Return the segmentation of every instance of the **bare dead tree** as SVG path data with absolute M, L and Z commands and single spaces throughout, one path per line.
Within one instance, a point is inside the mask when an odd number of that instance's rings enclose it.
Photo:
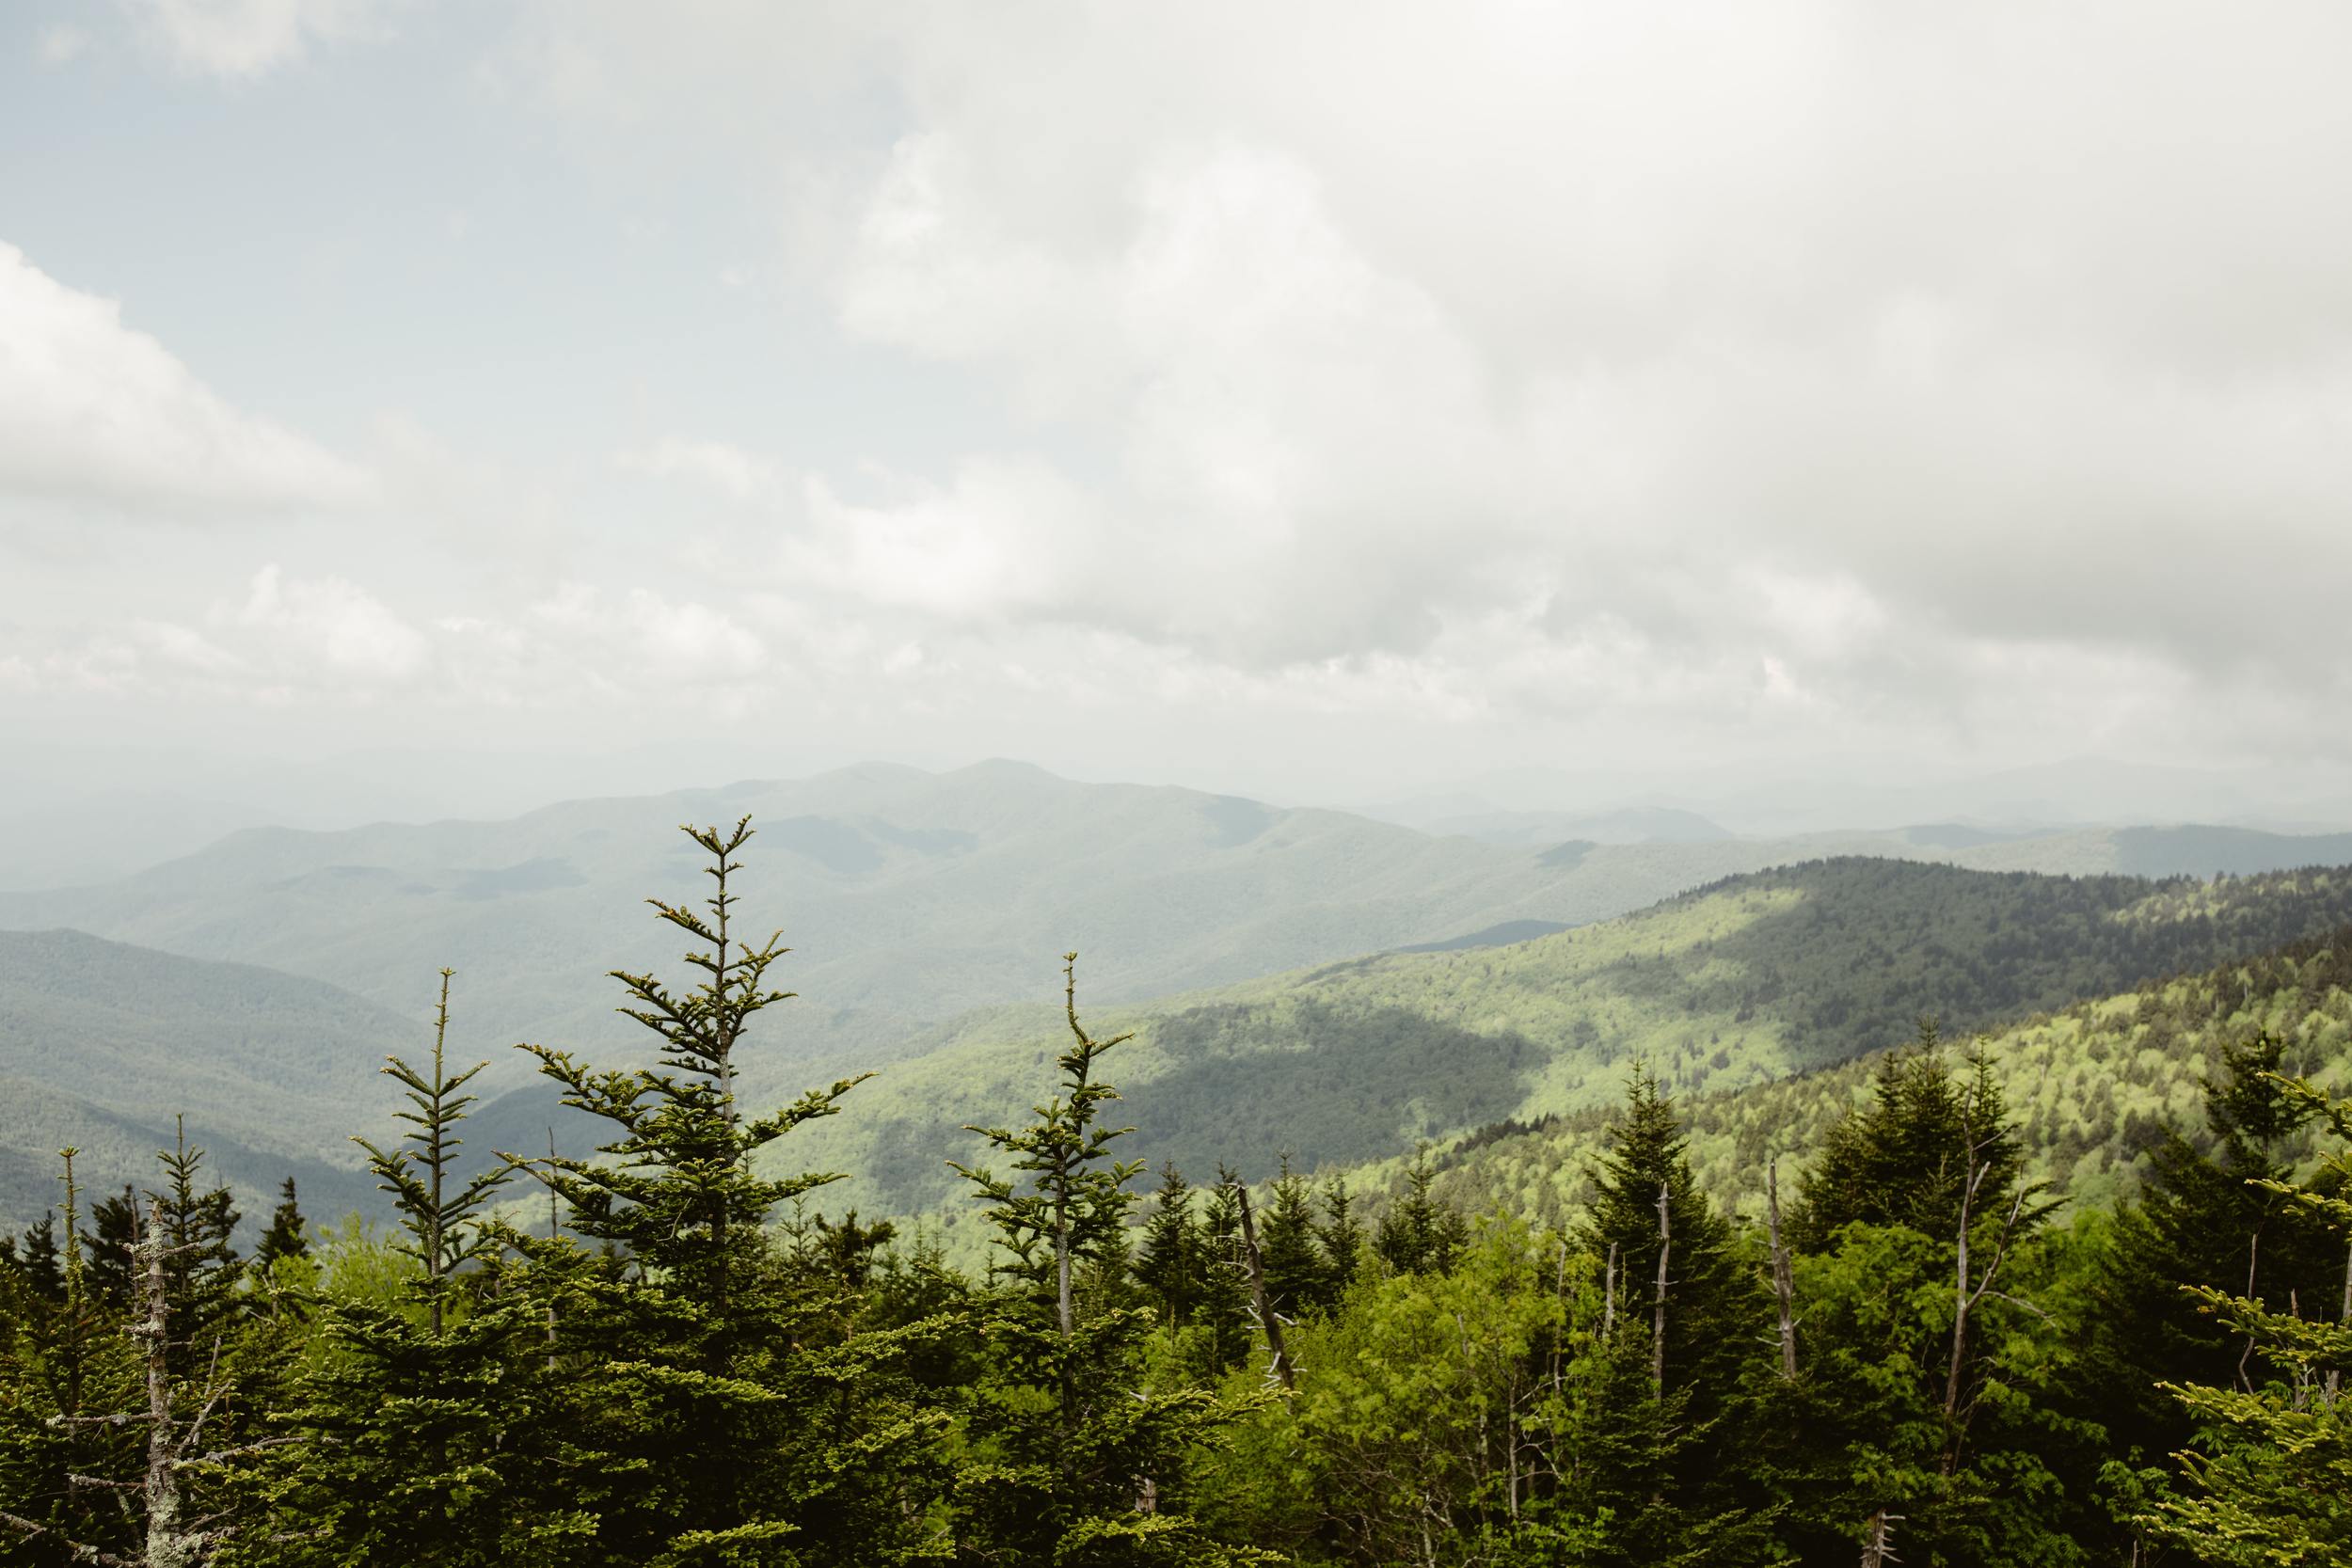
M 1668 1185 L 1661 1181 L 1657 1203 L 1661 1245 L 1655 1289 L 1653 1332 L 1653 1379 L 1656 1397 L 1662 1401 L 1665 1359 L 1667 1300 L 1671 1242 Z
M 1604 1292 L 1603 1338 L 1608 1338 L 1613 1331 L 1617 1274 L 1618 1243 L 1613 1240 L 1607 1260 Z
M 2340 1316 L 2340 1322 L 2352 1326 L 2352 1247 L 2348 1247 Z M 2337 1369 L 2329 1370 L 2326 1382 L 2327 1405 L 2332 1410 L 2341 1389 L 2342 1370 Z
M 1882 1509 L 1870 1516 L 1861 1557 L 1861 1568 L 1883 1568 L 1899 1560 L 1893 1548 L 1894 1526 L 1904 1518 Z
M 1783 1241 L 1777 1190 L 1776 1159 L 1768 1164 L 1768 1220 L 1773 1286 L 1777 1301 L 1779 1339 L 1784 1381 L 1794 1383 L 1798 1375 L 1795 1319 L 1793 1309 L 1793 1280 L 1790 1255 Z
M 1237 1197 L 1243 1251 L 1250 1283 L 1254 1309 L 1266 1337 L 1271 1357 L 1268 1376 L 1288 1392 L 1295 1389 L 1295 1373 L 1285 1345 L 1280 1320 L 1268 1300 L 1264 1285 L 1262 1258 L 1255 1235 L 1253 1217 L 1247 1184 L 1235 1179 L 1232 1186 Z

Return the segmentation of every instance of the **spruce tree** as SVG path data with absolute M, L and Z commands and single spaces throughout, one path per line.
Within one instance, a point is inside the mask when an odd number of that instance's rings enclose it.
M 781 1253 L 764 1227 L 773 1209 L 839 1179 L 831 1173 L 762 1174 L 777 1142 L 804 1122 L 833 1115 L 858 1079 L 846 1079 L 763 1115 L 746 1114 L 739 1100 L 739 1052 L 756 1015 L 790 998 L 768 978 L 787 951 L 778 933 L 746 942 L 736 922 L 742 849 L 754 835 L 748 816 L 730 829 L 683 828 L 707 857 L 708 897 L 698 905 L 648 900 L 660 918 L 693 942 L 684 958 L 694 983 L 677 990 L 651 974 L 613 971 L 628 998 L 620 1010 L 652 1033 L 662 1053 L 657 1067 L 598 1070 L 561 1049 L 526 1045 L 570 1105 L 611 1126 L 597 1159 L 553 1157 L 533 1164 L 563 1201 L 573 1231 L 602 1249 L 592 1257 L 563 1243 L 512 1239 L 530 1257 L 557 1324 L 558 1356 L 580 1369 L 565 1387 L 580 1441 L 596 1451 L 574 1475 L 574 1494 L 600 1515 L 596 1547 L 612 1562 L 883 1563 L 929 1550 L 934 1528 L 926 1512 L 941 1482 L 940 1416 L 914 1406 L 906 1359 L 936 1328 L 918 1323 L 882 1333 L 845 1332 L 836 1291 Z
M 441 970 L 429 1066 L 391 1057 L 381 1070 L 402 1086 L 407 1108 L 392 1114 L 406 1129 L 391 1147 L 358 1137 L 399 1222 L 393 1252 L 407 1264 L 405 1300 L 397 1306 L 328 1297 L 318 1328 L 331 1354 L 318 1360 L 286 1415 L 302 1446 L 246 1468 L 237 1481 L 273 1522 L 269 1545 L 247 1548 L 244 1560 L 295 1568 L 349 1568 L 395 1560 L 423 1568 L 487 1568 L 487 1564 L 553 1565 L 574 1561 L 595 1523 L 555 1482 L 578 1453 L 550 1407 L 540 1314 L 519 1292 L 501 1290 L 507 1231 L 489 1222 L 488 1206 L 513 1172 L 499 1164 L 459 1180 L 460 1128 L 477 1099 L 464 1088 L 486 1063 L 452 1073 L 447 1061 L 452 970 Z M 272 1229 L 278 1259 L 295 1256 L 301 1230 L 290 1181 Z
M 1375 1233 L 1374 1249 L 1391 1270 L 1400 1273 L 1443 1273 L 1468 1242 L 1468 1224 L 1458 1211 L 1432 1195 L 1436 1170 L 1426 1143 L 1419 1147 L 1406 1176 L 1406 1191 L 1381 1217 Z
M 1242 1247 L 1238 1178 L 1220 1164 L 1216 1184 L 1207 1192 L 1200 1229 L 1200 1297 L 1196 1320 L 1206 1330 L 1206 1352 L 1210 1366 L 1219 1370 L 1238 1366 L 1249 1356 L 1255 1337 L 1249 1283 Z
M 1743 1368 L 1765 1323 L 1760 1293 L 1742 1264 L 1730 1227 L 1695 1183 L 1678 1117 L 1652 1072 L 1638 1067 L 1629 1079 L 1626 1100 L 1608 1130 L 1604 1151 L 1588 1174 L 1595 1196 L 1577 1240 L 1595 1258 L 1615 1260 L 1613 1338 L 1629 1338 L 1647 1354 L 1651 1401 L 1677 1413 L 1650 1442 L 1673 1472 L 1659 1482 L 1684 1517 L 1714 1521 L 1722 1528 L 1758 1502 L 1724 1485 L 1747 1414 L 1740 1397 Z M 1620 1348 L 1606 1363 L 1614 1377 L 1625 1354 Z
M 1355 1282 L 1366 1239 L 1362 1226 L 1354 1216 L 1353 1201 L 1344 1175 L 1333 1174 L 1323 1188 L 1323 1213 L 1314 1229 L 1330 1299 L 1337 1302 Z
M 1153 1208 L 1145 1224 L 1135 1265 L 1136 1278 L 1152 1304 L 1160 1325 L 1172 1331 L 1189 1325 L 1201 1298 L 1202 1243 L 1192 1210 L 1192 1190 L 1173 1162 L 1163 1164 L 1161 1184 L 1153 1196 Z
M 2213 1383 L 2167 1385 L 2197 1420 L 2196 1446 L 2179 1455 L 2186 1471 L 2182 1496 L 2165 1498 L 2142 1522 L 2152 1532 L 2207 1561 L 2241 1568 L 2291 1568 L 2352 1561 L 2352 1402 L 2345 1400 L 2344 1374 L 2352 1369 L 2352 1322 L 2273 1307 L 2254 1295 L 2204 1287 L 2192 1294 L 2233 1333 L 2248 1336 L 2270 1373 L 2258 1386 Z M 2352 1178 L 2352 1155 L 2340 1148 L 2325 1158 L 2326 1185 L 2260 1177 L 2256 1187 L 2344 1231 L 2352 1229 L 2352 1201 L 2342 1196 Z M 2310 1117 L 2323 1117 L 2337 1137 L 2352 1142 L 2352 1101 L 2331 1100 L 2308 1085 L 2271 1075 L 2269 1083 L 2281 1092 L 2266 1108 L 2265 1121 L 2239 1123 L 2249 1133 Z
M 969 1421 L 979 1457 L 959 1482 L 958 1548 L 977 1561 L 1112 1565 L 1261 1560 L 1262 1554 L 1216 1547 L 1180 1509 L 1190 1451 L 1213 1438 L 1226 1415 L 1205 1390 L 1152 1388 L 1145 1380 L 1144 1348 L 1153 1311 L 1082 1301 L 1077 1291 L 1085 1263 L 1121 1244 L 1133 1180 L 1144 1164 L 1116 1159 L 1112 1145 L 1133 1130 L 1106 1124 L 1103 1114 L 1118 1091 L 1097 1074 L 1101 1059 L 1131 1036 L 1097 1040 L 1085 1030 L 1075 1010 L 1075 954 L 1065 955 L 1065 1016 L 1072 1042 L 1058 1056 L 1059 1088 L 1020 1129 L 972 1127 L 1009 1164 L 1010 1175 L 956 1164 L 976 1190 L 1001 1251 L 993 1271 L 1009 1287 L 988 1331 L 993 1354 Z
M 1324 1306 L 1331 1297 L 1329 1272 L 1316 1240 L 1316 1221 L 1309 1180 L 1292 1170 L 1287 1152 L 1279 1157 L 1279 1168 L 1257 1229 L 1269 1302 L 1275 1311 L 1286 1318 L 1295 1318 L 1308 1309 Z
M 256 1265 L 265 1273 L 272 1271 L 280 1259 L 309 1258 L 310 1248 L 307 1222 L 298 1203 L 295 1180 L 290 1176 L 282 1181 L 279 1201 L 273 1211 L 269 1226 L 256 1244 L 254 1259 Z

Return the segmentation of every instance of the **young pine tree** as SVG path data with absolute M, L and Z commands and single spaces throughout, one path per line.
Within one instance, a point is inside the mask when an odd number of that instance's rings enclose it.
M 1161 1184 L 1153 1196 L 1153 1209 L 1145 1222 L 1134 1269 L 1136 1279 L 1151 1303 L 1161 1326 L 1173 1331 L 1189 1325 L 1201 1298 L 1202 1243 L 1192 1209 L 1192 1190 L 1172 1161 L 1163 1165 Z
M 969 1423 L 978 1457 L 960 1482 L 959 1548 L 977 1561 L 1111 1565 L 1258 1561 L 1261 1554 L 1219 1548 L 1180 1509 L 1190 1451 L 1213 1439 L 1229 1416 L 1205 1390 L 1158 1390 L 1144 1384 L 1144 1351 L 1153 1311 L 1098 1305 L 1077 1295 L 1085 1263 L 1122 1242 L 1132 1180 L 1144 1165 L 1115 1159 L 1111 1146 L 1132 1130 L 1106 1125 L 1102 1115 L 1118 1091 L 1096 1074 L 1102 1057 L 1130 1037 L 1096 1040 L 1081 1025 L 1075 1007 L 1074 954 L 1065 956 L 1065 1010 L 1072 1044 L 1059 1055 L 1060 1087 L 1022 1129 L 973 1127 L 1010 1164 L 1011 1176 L 1000 1178 L 988 1168 L 955 1166 L 976 1187 L 1003 1254 L 995 1271 L 1010 1287 L 988 1330 L 993 1354 Z
M 1308 1310 L 1327 1306 L 1332 1295 L 1330 1275 L 1317 1242 L 1311 1189 L 1307 1178 L 1293 1171 L 1287 1152 L 1279 1157 L 1279 1170 L 1257 1229 L 1269 1305 L 1285 1319 L 1296 1318 Z
M 496 1290 L 505 1233 L 489 1222 L 488 1206 L 513 1172 L 501 1164 L 463 1179 L 457 1171 L 460 1128 L 476 1099 L 464 1087 L 486 1064 L 452 1073 L 447 1059 L 452 974 L 442 970 L 429 1067 L 392 1057 L 382 1070 L 402 1085 L 408 1107 L 393 1114 L 407 1129 L 391 1148 L 356 1137 L 393 1206 L 399 1226 L 393 1252 L 405 1263 L 405 1300 L 393 1305 L 327 1296 L 317 1320 L 325 1348 L 285 1418 L 300 1446 L 248 1468 L 239 1481 L 274 1523 L 264 1541 L 243 1548 L 239 1562 L 286 1568 L 350 1568 L 394 1560 L 422 1568 L 481 1568 L 505 1563 L 539 1568 L 572 1561 L 594 1523 L 556 1482 L 577 1455 L 548 1404 L 541 1315 L 515 1294 Z M 290 1181 L 273 1230 L 282 1259 L 300 1235 Z
M 563 1283 L 552 1308 L 559 1349 L 582 1370 L 566 1386 L 580 1440 L 602 1456 L 575 1476 L 577 1496 L 601 1515 L 596 1549 L 613 1563 L 885 1563 L 931 1549 L 940 1416 L 909 1407 L 904 1359 L 927 1331 L 919 1323 L 882 1334 L 845 1332 L 837 1289 L 782 1255 L 765 1227 L 773 1209 L 837 1179 L 834 1174 L 762 1174 L 774 1145 L 805 1121 L 833 1115 L 858 1079 L 844 1080 L 766 1114 L 747 1114 L 738 1097 L 741 1050 L 754 1019 L 792 995 L 771 987 L 769 974 L 786 953 L 778 933 L 747 942 L 737 927 L 741 851 L 754 835 L 747 816 L 729 829 L 683 829 L 708 858 L 709 896 L 698 905 L 648 900 L 661 920 L 689 938 L 692 986 L 678 990 L 650 974 L 613 972 L 628 997 L 621 1010 L 653 1034 L 662 1053 L 656 1068 L 601 1071 L 555 1048 L 525 1046 L 572 1105 L 611 1126 L 598 1160 L 554 1157 L 536 1164 L 567 1210 L 571 1230 L 604 1248 L 603 1259 L 583 1258 L 559 1244 L 518 1241 L 544 1281 Z
M 1330 1298 L 1336 1303 L 1356 1281 L 1365 1240 L 1363 1226 L 1354 1217 L 1353 1201 L 1344 1176 L 1336 1174 L 1327 1179 L 1323 1191 L 1323 1212 L 1314 1231 Z
M 1469 1240 L 1468 1224 L 1459 1212 L 1431 1194 L 1437 1171 L 1424 1143 L 1406 1172 L 1406 1190 L 1380 1219 L 1375 1234 L 1374 1250 L 1391 1271 L 1410 1274 L 1445 1272 Z

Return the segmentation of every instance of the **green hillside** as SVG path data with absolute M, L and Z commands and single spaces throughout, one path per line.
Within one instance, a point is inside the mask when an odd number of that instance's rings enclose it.
M 2352 1081 L 2352 928 L 2343 928 L 2194 974 L 2169 977 L 2000 1028 L 1983 1038 L 2035 1173 L 2071 1199 L 2102 1204 L 2130 1186 L 2146 1141 L 2167 1122 L 2195 1132 L 2203 1125 L 2202 1082 L 2225 1045 L 2266 1030 L 2286 1044 L 2282 1069 L 2342 1092 Z M 1679 1103 L 1699 1182 L 1725 1206 L 1760 1213 L 1767 1163 L 1779 1155 L 1820 1148 L 1823 1134 L 1845 1112 L 1868 1098 L 1876 1055 L 1788 1080 L 1684 1097 Z M 1596 1104 L 1564 1115 L 1491 1125 L 1455 1140 L 1439 1154 L 1439 1191 L 1469 1207 L 1558 1217 L 1587 1199 L 1585 1173 L 1613 1108 Z M 1375 1187 L 1391 1172 L 1366 1171 Z M 1947 1050 L 1960 1049 L 1947 1029 Z
M 252 1207 L 290 1173 L 302 1183 L 316 1212 L 333 1212 L 373 1200 L 373 1184 L 359 1175 L 348 1135 L 383 1127 L 392 1100 L 377 1069 L 388 1053 L 415 1053 L 426 1037 L 420 1020 L 435 975 L 414 975 L 407 1018 L 316 981 L 249 966 L 192 959 L 59 930 L 0 933 L 0 1225 L 19 1224 L 50 1203 L 56 1192 L 55 1149 L 69 1142 L 83 1148 L 78 1174 L 96 1191 L 153 1179 L 152 1153 L 172 1141 L 175 1115 L 185 1112 L 190 1140 L 209 1148 L 214 1165 Z
M 1262 1178 L 1284 1149 L 1306 1169 L 1360 1164 L 1494 1122 L 1605 1107 L 1619 1094 L 1625 1064 L 1645 1059 L 1682 1095 L 1736 1090 L 1833 1066 L 1909 1037 L 1916 1016 L 1931 1011 L 1958 1031 L 1992 1027 L 2243 955 L 2257 955 L 2352 922 L 2352 871 L 2315 871 L 2205 882 L 1996 874 L 1869 859 L 1839 859 L 1737 878 L 1621 919 L 1509 946 L 1370 957 L 1141 1006 L 1090 1008 L 1090 1027 L 1138 1032 L 1120 1058 L 1121 1117 L 1138 1128 L 1138 1152 L 1206 1176 L 1220 1162 Z M 1053 1010 L 1023 1007 L 965 1020 L 855 1093 L 842 1117 L 809 1130 L 794 1157 L 858 1174 L 833 1195 L 872 1212 L 925 1212 L 948 1202 L 954 1190 L 939 1151 L 963 1158 L 962 1123 L 997 1120 L 1026 1103 L 1057 1043 Z

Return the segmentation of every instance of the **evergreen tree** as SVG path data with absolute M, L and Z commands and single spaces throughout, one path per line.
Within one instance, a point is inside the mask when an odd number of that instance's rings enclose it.
M 1189 1326 L 1201 1299 L 1202 1243 L 1192 1210 L 1192 1190 L 1172 1162 L 1163 1164 L 1161 1184 L 1154 1195 L 1152 1212 L 1145 1223 L 1135 1268 L 1136 1279 L 1152 1304 L 1160 1325 L 1172 1330 Z
M 2140 1525 L 2202 1560 L 2236 1568 L 2300 1568 L 2352 1560 L 2352 1402 L 2345 1400 L 2345 1373 L 2352 1369 L 2352 1311 L 2331 1321 L 2290 1299 L 2282 1310 L 2250 1291 L 2200 1286 L 2191 1295 L 2233 1336 L 2247 1336 L 2254 1350 L 2241 1364 L 2266 1370 L 2260 1386 L 2240 1372 L 2226 1383 L 2168 1383 L 2167 1387 L 2198 1422 L 2196 1445 L 2178 1455 L 2186 1472 L 2180 1496 L 2164 1496 Z M 2352 1140 L 2352 1101 L 2332 1101 L 2307 1085 L 2268 1072 L 2255 1082 L 2233 1083 L 2218 1120 L 2224 1158 L 2255 1164 L 2279 1136 L 2317 1116 L 2343 1140 Z M 2352 1233 L 2352 1153 L 2339 1148 L 2325 1159 L 2318 1180 L 2293 1183 L 2281 1175 L 2250 1178 L 2258 1197 L 2280 1200 L 2286 1213 Z M 2266 1040 L 2224 1064 L 2233 1080 L 2259 1060 L 2278 1060 Z M 2352 1299 L 2352 1262 L 2346 1262 L 2345 1293 Z
M 502 1164 L 458 1180 L 459 1129 L 477 1099 L 464 1088 L 486 1063 L 451 1073 L 447 1060 L 452 970 L 441 970 L 429 1068 L 393 1056 L 381 1070 L 401 1085 L 408 1107 L 393 1114 L 407 1129 L 392 1148 L 357 1137 L 398 1217 L 394 1254 L 405 1262 L 405 1300 L 397 1304 L 329 1298 L 319 1329 L 334 1353 L 314 1367 L 288 1417 L 304 1444 L 282 1463 L 255 1465 L 239 1479 L 275 1526 L 266 1544 L 245 1548 L 240 1560 L 307 1568 L 401 1562 L 426 1568 L 485 1568 L 488 1564 L 548 1565 L 572 1561 L 595 1522 L 550 1483 L 578 1455 L 548 1406 L 541 1315 L 519 1292 L 501 1290 L 505 1230 L 488 1223 L 487 1206 L 513 1172 Z M 272 1224 L 272 1261 L 301 1255 L 301 1224 L 291 1180 Z
M 290 1176 L 282 1181 L 279 1201 L 272 1213 L 269 1226 L 256 1245 L 254 1261 L 265 1273 L 273 1270 L 280 1259 L 309 1258 L 310 1250 L 307 1223 L 298 1204 L 295 1180 Z
M 2344 1398 L 2344 1376 L 2352 1367 L 2352 1320 L 2328 1322 L 2267 1306 L 2258 1297 L 2205 1287 L 2193 1294 L 2231 1330 L 2254 1341 L 2258 1360 L 2275 1370 L 2260 1386 L 2200 1384 L 2168 1386 L 2197 1419 L 2201 1433 L 2194 1449 L 2180 1455 L 2186 1471 L 2183 1496 L 2165 1498 L 2143 1524 L 2201 1560 L 2237 1568 L 2300 1568 L 2352 1561 L 2352 1404 Z M 2352 1155 L 2339 1148 L 2326 1157 L 2327 1187 L 2258 1178 L 2260 1189 L 2343 1229 L 2352 1229 L 2352 1202 L 2342 1196 L 2352 1174 Z M 2306 1085 L 2273 1077 L 2270 1082 L 2283 1092 L 2261 1118 L 2237 1122 L 2237 1129 L 2261 1141 L 2262 1132 L 2312 1116 L 2323 1117 L 2338 1137 L 2352 1141 L 2352 1101 L 2335 1101 Z
M 241 1217 L 225 1185 L 203 1186 L 205 1150 L 188 1146 L 181 1117 L 174 1148 L 156 1155 L 166 1179 L 160 1189 L 148 1192 L 149 1207 L 161 1215 L 165 1283 L 170 1299 L 171 1341 L 166 1352 L 173 1377 L 185 1379 L 199 1375 L 199 1364 L 217 1355 L 246 1271 L 230 1241 Z
M 939 1484 L 938 1416 L 910 1407 L 905 1358 L 929 1331 L 919 1323 L 884 1334 L 845 1333 L 835 1291 L 781 1255 L 763 1227 L 772 1210 L 839 1178 L 832 1174 L 761 1175 L 755 1163 L 800 1124 L 833 1114 L 858 1079 L 843 1080 L 765 1115 L 746 1115 L 738 1100 L 739 1053 L 754 1018 L 792 995 L 771 987 L 770 972 L 786 952 L 778 933 L 749 942 L 736 929 L 738 858 L 754 834 L 747 816 L 729 829 L 684 828 L 708 858 L 709 896 L 698 906 L 648 901 L 662 920 L 696 943 L 684 958 L 695 983 L 677 992 L 653 974 L 614 971 L 628 998 L 621 1010 L 653 1034 L 662 1053 L 657 1068 L 599 1071 L 561 1050 L 527 1045 L 570 1105 L 612 1125 L 599 1160 L 551 1157 L 537 1164 L 569 1212 L 571 1229 L 605 1249 L 603 1259 L 567 1259 L 564 1245 L 515 1239 L 550 1288 L 560 1343 L 585 1370 L 567 1388 L 580 1438 L 601 1455 L 576 1477 L 576 1494 L 600 1515 L 597 1546 L 612 1562 L 886 1562 L 929 1550 L 933 1530 L 925 1512 Z
M 1344 1175 L 1334 1174 L 1326 1181 L 1323 1192 L 1323 1214 L 1314 1231 L 1330 1298 L 1336 1302 L 1355 1283 L 1365 1241 L 1363 1228 L 1354 1216 L 1353 1202 Z
M 1250 1355 L 1256 1334 L 1252 1313 L 1251 1293 L 1242 1245 L 1239 1182 L 1235 1174 L 1220 1165 L 1216 1185 L 1207 1193 L 1200 1230 L 1200 1297 L 1196 1319 L 1206 1331 L 1208 1364 L 1219 1370 L 1239 1366 Z
M 1101 1565 L 1261 1560 L 1261 1553 L 1224 1551 L 1178 1509 L 1191 1450 L 1213 1438 L 1225 1414 L 1204 1390 L 1158 1390 L 1146 1383 L 1143 1352 L 1152 1312 L 1079 1300 L 1081 1266 L 1123 1244 L 1124 1219 L 1135 1199 L 1127 1185 L 1144 1166 L 1114 1158 L 1111 1146 L 1133 1130 L 1106 1125 L 1102 1112 L 1119 1094 L 1096 1074 L 1102 1056 L 1132 1037 L 1097 1040 L 1086 1032 L 1075 1011 L 1074 953 L 1065 956 L 1065 1013 L 1072 1042 L 1058 1057 L 1059 1092 L 1034 1109 L 1035 1119 L 1020 1129 L 972 1127 L 1010 1162 L 1011 1177 L 1000 1178 L 985 1167 L 954 1167 L 975 1185 L 1001 1251 L 994 1272 L 1010 1286 L 989 1330 L 993 1354 L 970 1421 L 981 1456 L 960 1483 L 959 1546 L 976 1560 Z
M 133 1186 L 126 1184 L 119 1193 L 98 1201 L 91 1209 L 92 1227 L 82 1232 L 80 1240 L 87 1287 L 93 1298 L 114 1311 L 127 1315 L 134 1309 L 135 1294 L 132 1255 L 138 1226 L 138 1198 Z
M 1381 1217 L 1375 1234 L 1374 1249 L 1391 1271 L 1402 1273 L 1443 1273 L 1468 1241 L 1468 1224 L 1459 1212 L 1431 1194 L 1436 1173 L 1426 1142 L 1420 1147 L 1406 1173 L 1406 1190 Z
M 1317 1242 L 1311 1189 L 1307 1178 L 1292 1171 L 1288 1153 L 1283 1153 L 1263 1215 L 1256 1224 L 1269 1306 L 1287 1320 L 1326 1304 L 1331 1297 L 1329 1272 Z
M 1969 1150 L 1967 1086 L 1955 1083 L 1933 1020 L 1922 1019 L 1914 1044 L 1883 1058 L 1876 1073 L 1870 1105 L 1850 1113 L 1834 1127 L 1803 1181 L 1788 1223 L 1790 1241 L 1802 1250 L 1821 1250 L 1837 1228 L 1848 1224 L 1899 1225 L 1932 1237 L 1952 1233 L 1965 1186 L 1977 1164 L 1991 1162 L 1984 1191 L 2006 1195 L 2013 1184 L 2022 1156 L 2008 1135 L 1974 1155 Z M 2007 1127 L 1996 1087 L 1988 1077 L 1976 1118 L 1979 1124 Z

